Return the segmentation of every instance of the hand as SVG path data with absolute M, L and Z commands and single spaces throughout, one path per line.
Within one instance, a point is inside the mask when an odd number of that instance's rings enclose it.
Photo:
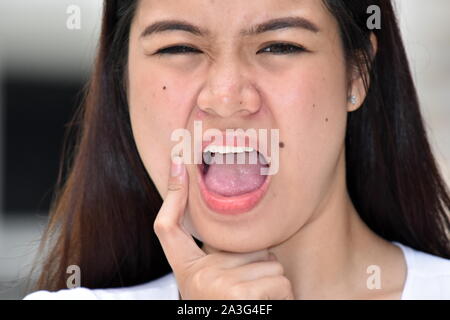
M 192 237 L 181 225 L 187 202 L 188 192 L 188 175 L 184 164 L 173 164 L 169 181 L 167 195 L 154 223 L 154 231 L 158 237 L 169 263 L 174 273 L 182 299 L 216 299 L 253 300 L 268 299 L 272 300 L 293 299 L 293 294 L 290 281 L 284 275 L 283 267 L 267 249 L 249 253 L 230 253 L 218 251 L 208 254 L 197 245 Z

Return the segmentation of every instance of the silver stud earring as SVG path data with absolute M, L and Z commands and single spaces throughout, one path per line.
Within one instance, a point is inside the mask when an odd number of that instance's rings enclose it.
M 355 105 L 357 103 L 357 99 L 356 95 L 351 95 L 350 100 L 351 104 Z

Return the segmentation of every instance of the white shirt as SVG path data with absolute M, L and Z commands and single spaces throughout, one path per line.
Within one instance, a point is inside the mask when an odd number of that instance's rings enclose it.
M 391 242 L 401 248 L 405 258 L 407 267 L 407 275 L 401 299 L 404 300 L 425 300 L 429 299 L 444 300 L 450 300 L 450 260 L 439 257 L 413 249 L 410 247 L 397 242 Z M 88 289 L 83 287 L 70 289 L 64 289 L 54 292 L 45 291 L 43 290 L 34 292 L 26 296 L 24 299 L 29 300 L 94 300 L 100 299 L 113 300 L 179 300 L 177 283 L 173 273 L 169 274 L 144 284 L 129 287 L 105 289 Z

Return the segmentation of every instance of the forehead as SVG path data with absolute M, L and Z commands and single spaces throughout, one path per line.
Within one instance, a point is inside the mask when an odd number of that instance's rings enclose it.
M 301 17 L 306 23 L 310 22 L 320 30 L 326 32 L 331 29 L 336 29 L 334 18 L 326 8 L 322 0 L 208 0 L 140 0 L 134 21 L 141 30 L 155 21 L 174 20 L 184 20 L 201 27 L 202 35 L 214 36 L 227 33 L 242 36 L 249 35 L 248 31 L 256 31 L 252 28 L 264 22 L 289 17 Z M 296 29 L 306 31 L 310 28 L 305 24 Z

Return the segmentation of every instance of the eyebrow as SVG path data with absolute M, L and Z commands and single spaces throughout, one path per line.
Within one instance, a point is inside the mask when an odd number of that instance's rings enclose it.
M 255 35 L 267 32 L 283 29 L 293 28 L 302 29 L 315 33 L 318 33 L 320 30 L 314 23 L 307 19 L 302 17 L 286 17 L 280 18 L 270 20 L 252 27 L 248 30 L 243 30 L 239 33 L 242 35 L 247 36 Z
M 254 26 L 247 30 L 240 30 L 240 36 L 252 36 L 276 30 L 292 28 L 303 29 L 315 33 L 320 32 L 320 29 L 312 22 L 302 17 L 286 17 L 282 18 L 276 18 Z M 183 20 L 161 20 L 163 21 L 158 21 L 146 27 L 142 33 L 141 38 L 147 37 L 153 34 L 166 32 L 169 31 L 184 31 L 199 36 L 208 36 L 212 33 L 209 30 L 201 28 Z

